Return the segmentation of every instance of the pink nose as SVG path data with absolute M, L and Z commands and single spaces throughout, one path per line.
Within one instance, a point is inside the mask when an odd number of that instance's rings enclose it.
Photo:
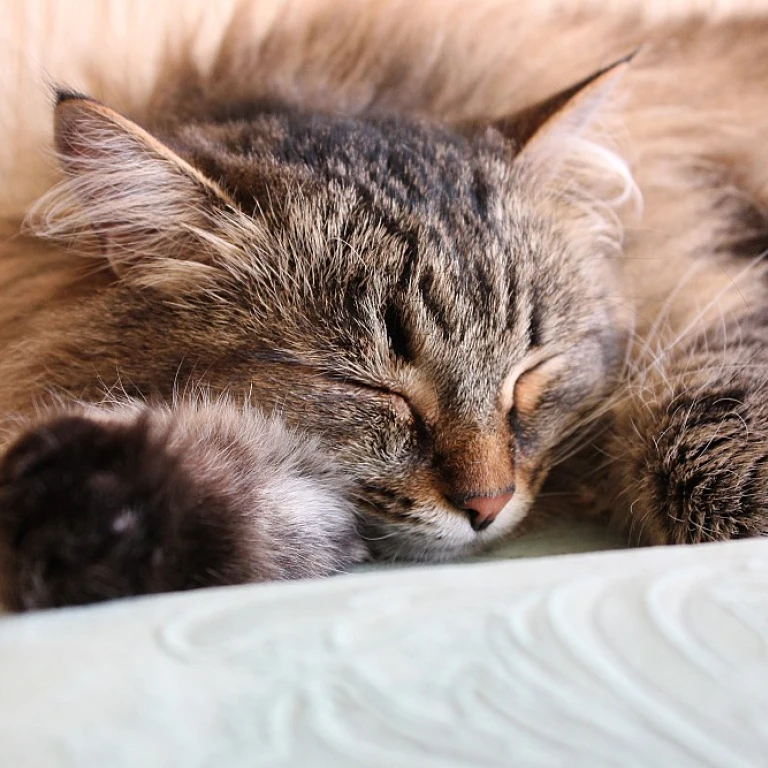
M 461 505 L 469 514 L 471 525 L 475 531 L 481 531 L 488 527 L 512 498 L 514 494 L 514 488 L 497 495 L 478 496 L 467 499 Z

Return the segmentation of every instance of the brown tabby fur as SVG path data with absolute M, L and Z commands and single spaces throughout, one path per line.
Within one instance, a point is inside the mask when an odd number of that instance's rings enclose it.
M 9 415 L 8 443 L 24 432 L 0 468 L 0 520 L 6 601 L 24 608 L 192 586 L 333 572 L 363 557 L 352 522 L 375 556 L 435 560 L 475 551 L 512 532 L 527 514 L 548 474 L 562 504 L 591 494 L 637 542 L 694 542 L 768 533 L 766 285 L 762 258 L 768 239 L 767 21 L 710 23 L 699 19 L 651 28 L 640 18 L 521 16 L 511 3 L 424 4 L 327 2 L 284 12 L 266 33 L 255 34 L 246 9 L 235 21 L 211 72 L 199 72 L 189 61 L 169 61 L 156 91 L 129 117 L 72 93 L 62 93 L 56 111 L 57 146 L 68 181 L 32 211 L 24 235 L 7 221 L 0 298 L 0 412 Z M 286 453 L 291 483 L 308 483 L 309 497 L 261 493 L 272 466 L 253 446 Z M 465 500 L 515 489 L 515 496 L 491 526 L 475 531 Z M 634 58 L 560 99 L 549 97 L 641 45 Z M 304 515 L 288 537 L 278 521 Z M 311 489 L 328 500 L 316 517 Z M 168 465 L 167 487 L 155 469 Z M 125 519 L 135 542 L 122 537 Z

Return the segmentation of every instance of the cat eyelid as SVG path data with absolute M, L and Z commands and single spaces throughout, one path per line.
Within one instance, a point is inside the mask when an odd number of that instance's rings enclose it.
M 599 329 L 595 329 L 587 332 L 576 340 L 565 345 L 556 346 L 552 345 L 545 350 L 538 350 L 537 354 L 531 356 L 527 362 L 525 361 L 518 367 L 511 370 L 510 375 L 514 375 L 517 380 L 524 375 L 533 372 L 554 361 L 560 360 L 561 364 L 565 367 L 565 361 L 574 354 L 574 351 L 593 340 L 598 339 L 603 331 Z
M 396 412 L 401 418 L 412 420 L 416 418 L 417 414 L 413 405 L 407 397 L 399 392 L 383 387 L 361 383 L 357 383 L 361 388 L 369 391 L 379 396 L 388 398 L 392 403 Z
M 508 375 L 508 379 L 512 379 L 515 381 L 524 375 L 532 372 L 551 362 L 563 357 L 566 353 L 565 350 L 559 349 L 554 351 L 550 350 L 545 353 L 542 351 L 517 365 L 511 369 Z
M 404 408 L 407 408 L 409 412 L 413 412 L 413 407 L 408 397 L 396 390 L 384 386 L 371 383 L 353 377 L 333 375 L 329 375 L 328 378 L 337 383 L 353 388 L 360 389 L 379 396 L 384 397 L 394 398 L 402 403 Z
M 511 411 L 517 407 L 515 394 L 519 383 L 524 377 L 534 374 L 548 364 L 559 361 L 564 365 L 565 355 L 564 349 L 554 351 L 542 352 L 527 361 L 525 361 L 511 369 L 502 387 L 501 398 L 501 404 L 504 411 Z
M 413 405 L 407 396 L 396 390 L 351 376 L 342 375 L 322 369 L 308 362 L 280 352 L 260 350 L 256 353 L 260 359 L 304 369 L 330 381 L 336 384 L 365 391 L 369 393 L 396 400 L 396 410 L 404 416 L 412 416 L 416 413 Z
M 563 351 L 559 351 L 553 354 L 550 353 L 535 360 L 520 371 L 518 375 L 518 378 L 529 373 L 531 373 L 539 369 L 548 364 L 563 358 L 565 353 Z

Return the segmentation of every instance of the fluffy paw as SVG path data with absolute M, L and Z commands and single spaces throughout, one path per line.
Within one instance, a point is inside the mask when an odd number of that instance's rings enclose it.
M 176 573 L 168 559 L 168 539 L 173 537 L 179 508 L 189 504 L 183 482 L 178 482 L 179 468 L 145 418 L 130 424 L 98 422 L 81 416 L 66 416 L 27 432 L 12 446 L 0 464 L 0 543 L 3 549 L 0 582 L 5 602 L 16 610 L 86 603 L 116 597 L 184 587 L 184 573 Z M 169 488 L 169 477 L 178 479 Z

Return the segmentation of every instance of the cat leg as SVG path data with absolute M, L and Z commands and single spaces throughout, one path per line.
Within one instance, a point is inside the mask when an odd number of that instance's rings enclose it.
M 645 543 L 689 543 L 768 535 L 768 313 L 763 311 L 708 331 L 681 348 L 673 350 L 655 360 L 630 388 L 617 412 L 617 428 L 608 445 L 613 486 L 618 489 L 615 505 L 620 521 L 628 526 L 633 541 Z
M 0 463 L 0 595 L 5 604 L 16 610 L 86 603 L 124 596 L 226 584 L 327 575 L 365 558 L 343 479 L 331 467 L 316 443 L 291 433 L 277 420 L 264 418 L 258 411 L 224 402 L 201 402 L 172 409 L 132 404 L 107 408 L 87 407 L 51 417 L 26 431 L 9 447 Z

